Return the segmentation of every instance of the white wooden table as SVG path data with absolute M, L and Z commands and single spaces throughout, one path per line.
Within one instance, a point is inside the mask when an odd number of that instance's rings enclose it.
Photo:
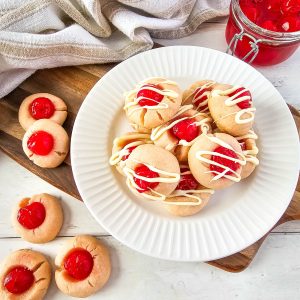
M 95 235 L 108 245 L 111 252 L 113 269 L 110 281 L 103 290 L 89 299 L 117 300 L 121 299 L 140 300 L 164 300 L 187 299 L 191 300 L 220 299 L 235 299 L 250 300 L 261 299 L 267 300 L 286 299 L 300 299 L 300 222 L 292 222 L 276 228 L 266 241 L 250 267 L 246 271 L 236 274 L 231 274 L 202 263 L 179 263 L 159 260 L 142 255 L 124 246 L 109 235 L 93 219 L 83 204 L 43 181 L 0 152 L 0 260 L 14 250 L 22 248 L 30 248 L 41 251 L 47 255 L 53 260 L 61 245 L 68 237 L 83 233 Z M 62 200 L 65 216 L 64 225 L 59 237 L 54 241 L 44 245 L 33 245 L 22 240 L 16 235 L 11 225 L 10 216 L 12 207 L 20 198 L 42 192 L 46 192 L 59 196 Z M 287 102 L 300 109 L 300 49 L 289 60 L 275 67 L 259 68 L 262 73 L 276 86 Z M 195 45 L 213 48 L 222 51 L 226 50 L 226 44 L 224 36 L 225 19 L 204 24 L 191 36 L 177 40 L 156 40 L 162 45 Z M 46 297 L 47 300 L 71 299 L 58 291 L 53 281 Z

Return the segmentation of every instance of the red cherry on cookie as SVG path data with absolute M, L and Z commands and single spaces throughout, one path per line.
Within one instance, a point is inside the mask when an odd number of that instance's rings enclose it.
M 249 96 L 250 98 L 249 100 L 245 100 L 238 103 L 237 104 L 239 108 L 244 109 L 250 108 L 251 106 L 252 97 L 250 91 L 246 90 L 246 89 L 242 87 L 240 88 L 239 88 L 233 92 L 227 95 L 230 97 L 231 97 L 244 90 L 244 92 L 240 94 L 239 94 L 238 98 L 245 97 L 245 96 Z
M 17 217 L 19 223 L 24 227 L 28 229 L 34 229 L 40 226 L 44 221 L 46 216 L 46 212 L 45 208 L 43 204 L 39 202 L 34 202 L 32 203 L 19 209 Z
M 248 150 L 246 148 L 246 144 L 245 140 L 240 140 L 239 143 L 241 147 L 241 148 L 243 151 Z
M 210 89 L 208 88 L 202 88 L 200 87 L 195 90 L 194 100 L 195 99 L 196 101 L 194 103 L 195 106 L 198 107 L 200 106 L 202 109 L 204 109 L 208 108 L 208 104 L 201 106 L 199 105 L 208 99 L 207 95 L 205 95 L 203 94 L 210 91 Z
M 80 248 L 76 248 L 71 251 L 66 257 L 64 261 L 64 267 L 68 274 L 72 277 L 77 280 L 82 280 L 88 277 L 90 274 L 93 268 L 94 263 L 92 255 L 87 250 Z
M 176 188 L 176 190 L 193 190 L 197 189 L 197 188 L 199 184 L 193 176 L 192 174 L 185 174 L 180 176 L 180 180 Z M 182 169 L 181 172 L 184 172 Z
M 33 100 L 29 106 L 29 111 L 32 117 L 37 120 L 42 119 L 46 119 L 51 118 L 55 111 L 55 108 L 53 102 L 49 99 L 45 97 L 40 97 Z
M 225 175 L 229 175 L 233 174 L 233 170 L 234 171 L 239 170 L 240 164 L 229 159 L 215 155 L 211 155 L 211 160 L 226 167 L 227 167 L 232 170 L 232 171 L 228 170 L 225 174 Z M 223 146 L 219 146 L 213 151 L 220 154 L 236 159 L 238 158 L 237 154 L 232 150 L 224 147 Z M 225 168 L 211 164 L 210 165 L 210 169 L 216 176 L 220 173 L 224 172 Z
M 137 98 L 140 99 L 138 103 L 139 103 L 140 106 L 154 106 L 160 103 L 162 100 L 164 96 L 157 92 L 148 88 L 154 88 L 159 90 L 163 90 L 162 89 L 159 85 L 149 84 L 145 84 L 147 85 L 142 86 L 137 94 Z
M 138 192 L 142 193 L 148 191 L 149 189 L 153 189 L 160 183 L 156 182 L 148 182 L 138 178 L 134 177 L 134 181 L 136 184 L 141 189 L 137 189 Z M 145 165 L 141 165 L 135 168 L 135 173 L 140 176 L 142 176 L 148 178 L 155 178 L 159 177 L 159 174 L 158 173 L 151 170 Z
M 122 158 L 122 162 L 123 161 L 127 160 L 131 153 L 137 146 L 134 146 L 130 147 L 126 149 L 128 152 L 128 154 L 123 156 Z
M 21 266 L 18 266 L 13 268 L 8 272 L 4 278 L 4 280 L 3 284 L 8 291 L 13 294 L 21 294 L 25 292 L 31 287 L 34 282 L 34 276 L 32 271 L 25 267 Z
M 188 142 L 189 142 L 195 139 L 199 134 L 199 127 L 195 124 L 196 120 L 194 119 L 185 119 L 174 125 L 171 130 L 172 130 L 172 132 L 178 139 L 187 141 Z
M 54 139 L 52 135 L 45 131 L 37 131 L 30 136 L 27 142 L 27 146 L 29 150 L 30 150 L 35 154 L 44 156 L 50 153 L 53 148 L 54 144 Z

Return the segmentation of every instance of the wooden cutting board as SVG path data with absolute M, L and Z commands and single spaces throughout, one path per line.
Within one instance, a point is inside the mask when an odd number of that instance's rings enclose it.
M 26 157 L 22 150 L 21 141 L 24 132 L 18 121 L 18 108 L 23 99 L 30 94 L 41 92 L 46 92 L 54 94 L 65 100 L 68 106 L 68 117 L 64 125 L 70 136 L 71 135 L 73 124 L 77 113 L 85 97 L 96 82 L 116 64 L 107 64 L 103 65 L 90 65 L 71 67 L 65 67 L 43 70 L 38 71 L 34 74 L 8 95 L 4 99 L 0 100 L 0 146 L 1 150 L 24 167 L 51 184 L 80 200 L 81 200 L 72 175 L 69 156 L 62 165 L 54 169 L 43 169 L 36 166 Z M 209 262 L 208 263 L 214 266 L 230 272 L 239 272 L 245 269 L 251 262 L 267 235 L 251 246 L 238 253 L 225 258 Z M 288 208 L 280 220 L 274 227 L 280 224 L 293 220 L 300 220 L 300 180 L 298 184 L 292 200 Z M 300 113 L 295 109 L 290 107 L 299 131 L 300 127 Z

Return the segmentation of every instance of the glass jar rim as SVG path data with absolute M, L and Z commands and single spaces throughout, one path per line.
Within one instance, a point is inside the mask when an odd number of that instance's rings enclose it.
M 270 40 L 274 41 L 274 40 L 283 42 L 287 42 L 300 41 L 300 31 L 290 32 L 277 32 L 266 29 L 263 28 L 257 25 L 249 19 L 247 17 L 243 12 L 239 4 L 239 0 L 232 0 L 231 5 L 232 3 L 232 11 L 235 18 L 237 17 L 236 14 L 237 14 L 241 21 L 254 32 L 258 34 L 259 35 L 264 36 L 270 38 Z M 241 31 L 243 28 L 241 24 L 237 24 L 241 27 Z

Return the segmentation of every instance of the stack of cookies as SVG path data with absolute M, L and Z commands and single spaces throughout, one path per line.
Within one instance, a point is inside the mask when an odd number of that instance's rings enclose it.
M 125 102 L 124 109 L 129 122 L 134 130 L 116 138 L 113 143 L 112 154 L 109 162 L 125 177 L 128 188 L 135 194 L 151 200 L 158 201 L 172 214 L 179 216 L 189 216 L 197 213 L 205 207 L 215 190 L 223 189 L 247 177 L 252 173 L 259 162 L 257 158 L 258 150 L 256 144 L 257 136 L 252 129 L 254 120 L 255 112 L 250 91 L 244 87 L 223 84 L 210 80 L 196 81 L 183 93 L 176 82 L 163 78 L 150 78 L 140 83 L 132 90 L 125 93 Z

